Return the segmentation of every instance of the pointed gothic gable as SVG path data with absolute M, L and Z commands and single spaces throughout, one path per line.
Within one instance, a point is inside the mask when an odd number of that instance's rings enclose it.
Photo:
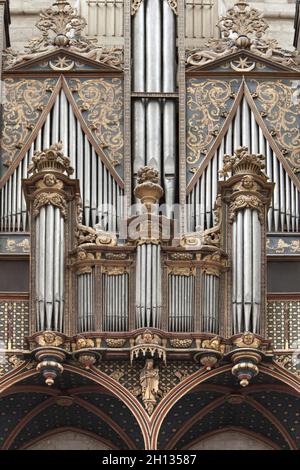
M 246 146 L 253 153 L 262 153 L 266 158 L 266 173 L 271 182 L 276 182 L 271 206 L 268 215 L 268 230 L 276 232 L 295 232 L 299 231 L 300 211 L 300 183 L 285 157 L 281 153 L 276 143 L 264 123 L 261 116 L 256 107 L 247 85 L 243 83 L 231 113 L 218 136 L 215 140 L 205 158 L 190 182 L 187 189 L 187 195 L 190 213 L 188 219 L 190 223 L 189 230 L 194 231 L 196 227 L 209 228 L 213 225 L 213 208 L 217 193 L 218 181 L 222 178 L 219 172 L 223 166 L 223 159 L 226 154 L 232 155 L 237 147 Z
M 23 55 L 18 55 L 12 66 L 6 68 L 7 73 L 12 74 L 15 72 L 35 72 L 60 73 L 64 74 L 70 72 L 95 72 L 101 74 L 122 74 L 121 63 L 118 50 L 108 49 L 106 53 L 99 54 L 99 60 L 73 52 L 65 48 L 59 48 L 53 51 L 34 55 L 28 55 L 25 60 Z
M 0 187 L 1 214 L 0 227 L 2 231 L 28 231 L 28 217 L 26 204 L 22 189 L 22 179 L 26 178 L 28 169 L 35 151 L 39 151 L 61 141 L 63 145 L 64 154 L 69 156 L 74 171 L 74 177 L 78 179 L 83 206 L 83 220 L 85 224 L 93 226 L 103 218 L 108 213 L 108 223 L 111 230 L 116 231 L 119 218 L 122 211 L 123 181 L 116 172 L 114 165 L 110 162 L 93 137 L 90 130 L 85 124 L 80 111 L 77 106 L 65 81 L 61 77 L 52 98 L 52 103 L 43 119 L 31 135 L 27 143 L 2 179 Z
M 259 11 L 253 8 L 244 0 L 240 0 L 231 8 L 227 11 L 225 16 L 221 17 L 217 25 L 221 33 L 221 39 L 210 39 L 204 47 L 199 49 L 191 49 L 186 52 L 186 63 L 188 68 L 196 66 L 200 69 L 206 69 L 207 66 L 213 67 L 215 63 L 218 67 L 222 61 L 228 62 L 231 69 L 240 72 L 248 72 L 252 70 L 256 67 L 256 61 L 266 61 L 282 70 L 300 71 L 300 58 L 294 52 L 283 50 L 275 39 L 270 39 L 265 37 L 265 32 L 269 27 Z

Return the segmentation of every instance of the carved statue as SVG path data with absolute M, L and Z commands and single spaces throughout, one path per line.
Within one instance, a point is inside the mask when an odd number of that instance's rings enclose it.
M 208 340 L 204 340 L 202 344 L 202 348 L 209 349 L 211 349 L 224 353 L 225 349 L 225 345 L 221 344 L 222 339 L 218 336 L 216 336 L 213 338 Z
M 146 409 L 149 415 L 151 415 L 154 409 L 159 393 L 159 369 L 156 367 L 154 367 L 154 359 L 146 359 L 145 366 L 142 370 L 140 376 L 141 392 L 143 401 Z

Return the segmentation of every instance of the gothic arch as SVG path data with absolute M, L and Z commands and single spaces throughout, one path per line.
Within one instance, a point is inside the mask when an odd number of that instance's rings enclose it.
M 153 414 L 151 422 L 151 448 L 157 449 L 162 426 L 170 412 L 174 413 L 174 406 L 182 399 L 195 390 L 201 385 L 206 386 L 211 392 L 212 388 L 207 382 L 212 379 L 227 373 L 231 375 L 231 365 L 226 365 L 208 372 L 201 370 L 193 374 L 174 387 L 160 403 Z M 266 385 L 266 389 L 268 389 L 268 380 L 274 380 L 279 382 L 274 386 L 277 391 L 295 397 L 295 399 L 300 399 L 300 383 L 295 376 L 276 365 L 272 364 L 271 368 L 263 365 L 259 368 L 264 375 L 261 386 L 262 388 L 265 379 Z M 251 384 L 248 389 L 245 389 L 245 395 L 249 404 L 256 407 L 267 419 L 272 421 L 275 426 L 284 437 L 290 448 L 297 448 L 294 440 L 281 426 L 277 419 L 273 420 L 272 414 L 258 403 L 254 403 L 247 395 L 251 389 Z M 222 395 L 217 404 L 221 404 L 224 400 L 226 396 L 226 388 L 220 386 L 220 394 Z M 231 389 L 231 393 L 238 394 L 242 390 L 234 385 Z M 253 391 L 260 390 L 260 385 L 253 386 Z M 211 405 L 210 403 L 207 410 L 209 412 Z
M 93 371 L 88 371 L 74 367 L 66 364 L 62 378 L 67 374 L 76 376 L 76 387 L 68 389 L 75 405 L 77 405 L 96 416 L 112 428 L 116 430 L 118 434 L 126 444 L 129 449 L 136 448 L 135 443 L 132 438 L 128 437 L 128 432 L 113 419 L 108 415 L 98 409 L 93 403 L 83 399 L 79 394 L 90 393 L 96 394 L 96 389 L 98 389 L 98 393 L 105 394 L 121 404 L 126 408 L 128 417 L 130 415 L 142 438 L 142 447 L 149 447 L 149 442 L 147 425 L 146 421 L 147 417 L 145 412 L 140 404 L 134 396 L 119 383 L 112 378 L 94 368 Z M 58 388 L 49 388 L 44 386 L 42 382 L 38 386 L 31 382 L 41 379 L 38 373 L 35 369 L 25 370 L 26 365 L 19 368 L 19 369 L 6 375 L 0 382 L 0 399 L 21 393 L 47 394 L 47 399 L 33 408 L 26 416 L 22 418 L 5 438 L 3 444 L 3 448 L 9 448 L 16 438 L 31 420 L 37 416 L 43 411 L 49 409 L 54 406 L 57 399 L 63 392 Z M 80 377 L 89 382 L 89 386 L 77 386 L 77 382 Z

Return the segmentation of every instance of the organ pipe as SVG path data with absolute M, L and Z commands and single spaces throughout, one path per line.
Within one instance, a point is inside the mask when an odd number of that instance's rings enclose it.
M 205 270 L 205 268 L 202 272 L 202 331 L 208 333 L 219 333 L 219 273 L 212 272 L 211 273 L 209 269 Z
M 228 206 L 228 222 L 231 226 L 232 290 L 231 294 L 232 306 L 232 316 L 233 334 L 249 331 L 260 334 L 262 326 L 261 321 L 261 316 L 263 308 L 264 268 L 265 225 L 267 224 L 267 211 L 273 188 L 273 184 L 269 183 L 263 171 L 265 158 L 258 154 L 250 154 L 246 146 L 236 150 L 234 155 L 231 159 L 229 165 L 225 165 L 223 174 L 227 176 L 230 171 L 231 177 L 220 184 L 223 200 Z
M 103 307 L 104 328 L 105 331 L 128 331 L 129 323 L 128 324 L 129 312 L 129 274 L 122 268 L 119 269 L 115 268 L 110 269 L 108 268 L 104 270 L 102 277 L 103 294 L 102 309 Z
M 168 310 L 169 314 L 168 325 L 168 330 L 172 332 L 189 332 L 193 331 L 194 298 L 195 280 L 194 274 L 188 269 L 178 268 L 176 275 L 176 269 L 170 271 L 168 278 L 169 301 Z
M 47 150 L 35 152 L 33 163 L 28 173 L 33 175 L 24 181 L 24 191 L 29 208 L 34 236 L 31 248 L 32 252 L 32 259 L 35 259 L 35 265 L 32 271 L 35 292 L 31 292 L 35 300 L 36 326 L 38 331 L 52 330 L 62 332 L 64 327 L 65 281 L 65 256 L 66 250 L 65 223 L 71 202 L 75 196 L 76 182 L 69 179 L 64 174 L 71 175 L 73 171 L 69 164 L 69 158 L 63 156 L 62 144 L 54 144 Z
M 150 243 L 137 245 L 136 281 L 136 328 L 147 327 L 151 327 L 160 328 L 161 320 L 161 291 L 160 287 L 161 283 L 161 262 L 160 245 Z
M 176 92 L 176 18 L 167 1 L 155 0 L 144 0 L 140 5 L 133 19 L 133 91 L 137 93 L 147 93 L 147 97 L 136 97 L 133 104 L 133 171 L 135 176 L 141 167 L 148 165 L 158 170 L 162 176 L 162 182 L 165 192 L 166 213 L 168 217 L 172 216 L 172 206 L 175 200 L 176 157 L 177 153 L 176 130 L 176 104 L 174 99 L 153 97 L 149 98 L 150 93 L 172 93 Z
M 95 322 L 94 295 L 95 295 L 94 286 L 94 270 L 91 268 L 83 268 L 83 270 L 77 274 L 77 313 L 78 311 L 77 329 L 79 333 L 86 332 L 95 331 L 96 327 Z

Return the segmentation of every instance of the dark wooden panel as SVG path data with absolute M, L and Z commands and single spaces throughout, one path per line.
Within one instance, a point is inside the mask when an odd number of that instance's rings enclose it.
M 29 292 L 29 262 L 24 260 L 0 260 L 0 292 Z

